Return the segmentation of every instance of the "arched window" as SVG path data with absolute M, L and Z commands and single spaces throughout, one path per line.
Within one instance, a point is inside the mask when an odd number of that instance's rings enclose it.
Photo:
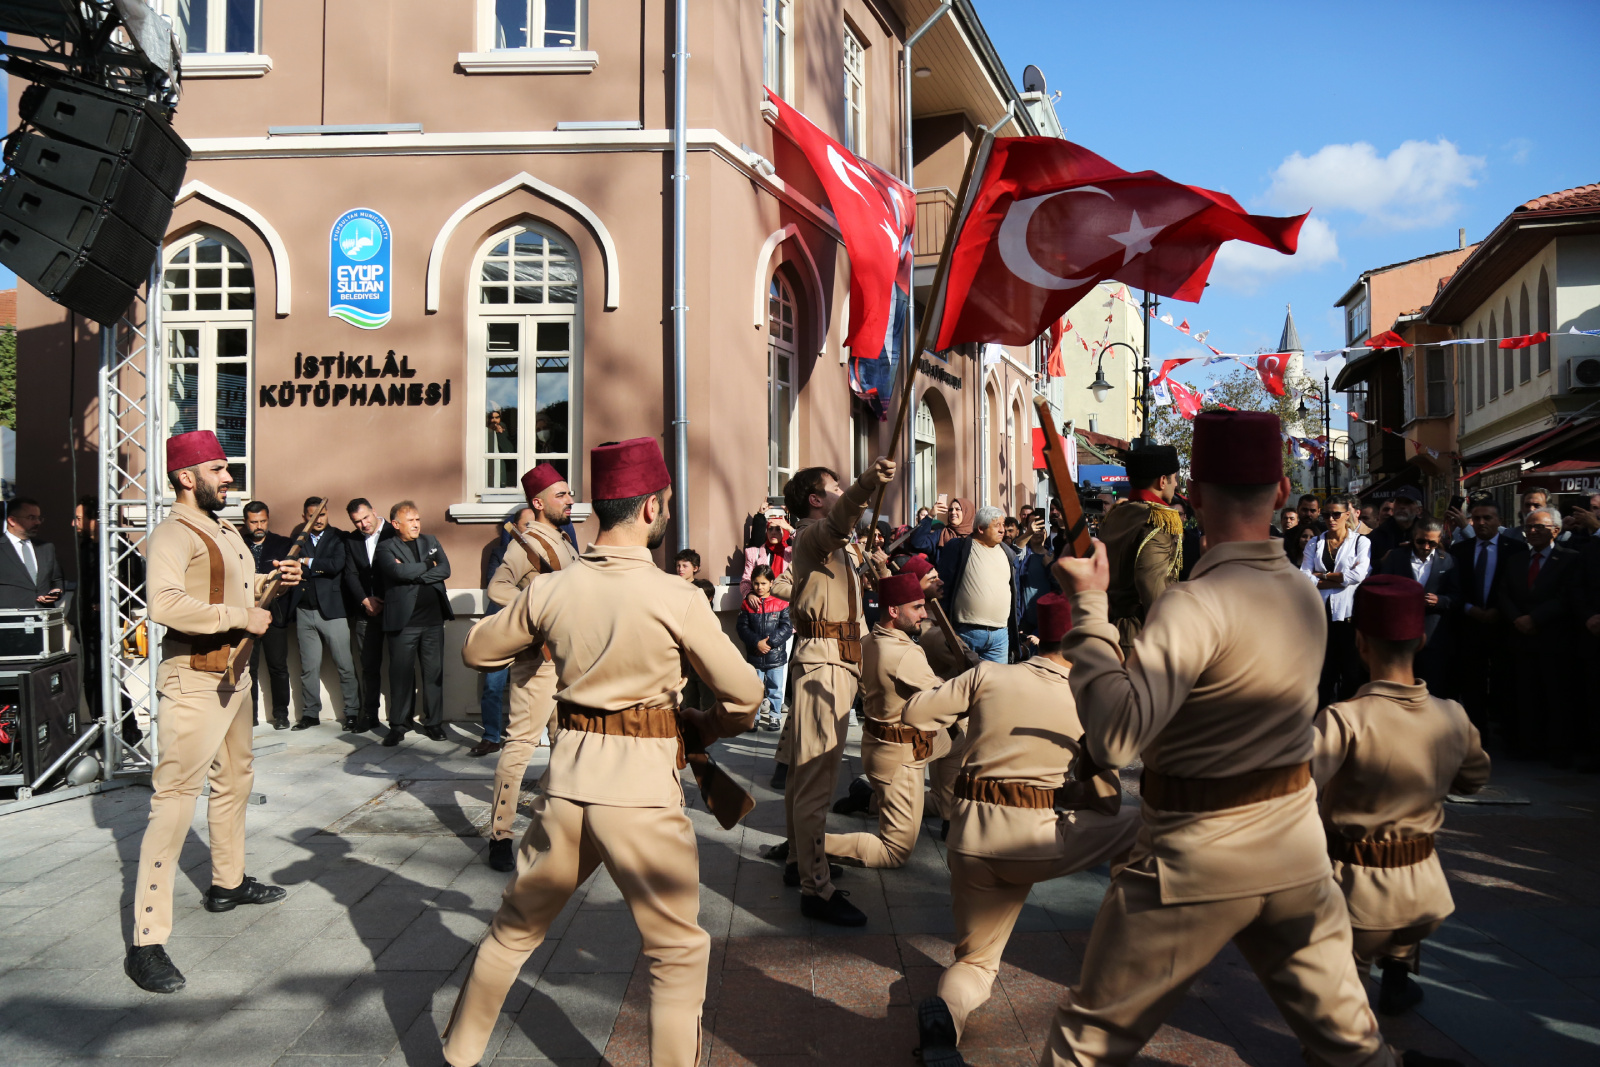
M 1497 398 L 1499 394 L 1499 363 L 1497 347 L 1499 332 L 1495 313 L 1491 311 L 1488 334 L 1484 348 L 1487 352 L 1487 357 L 1489 376 L 1489 396 L 1491 400 Z
M 162 313 L 165 335 L 162 394 L 166 399 L 163 431 L 169 435 L 199 430 L 214 431 L 227 457 L 234 482 L 229 497 L 248 500 L 252 492 L 251 431 L 255 288 L 250 258 L 233 239 L 215 230 L 192 233 L 166 248 L 162 290 Z
M 993 481 L 991 468 L 994 454 L 993 442 L 994 422 L 992 412 L 992 389 L 985 387 L 983 395 L 981 414 L 979 472 L 980 472 L 979 505 L 993 504 Z
M 796 367 L 798 350 L 796 302 L 791 284 L 779 273 L 774 273 L 769 288 L 768 375 L 769 418 L 769 494 L 778 495 L 794 472 L 793 445 Z
M 931 409 L 926 400 L 921 400 L 917 407 L 914 425 L 914 468 L 913 472 L 914 508 L 927 507 L 931 509 L 937 498 L 937 436 L 935 420 Z
M 1546 269 L 1541 266 L 1537 287 L 1536 303 L 1537 307 L 1536 332 L 1550 333 L 1551 329 L 1551 304 L 1549 283 Z M 1551 369 L 1551 343 L 1548 339 L 1538 346 L 1538 372 L 1542 374 Z
M 1516 350 L 1507 348 L 1503 350 L 1504 384 L 1504 392 L 1511 393 L 1513 386 L 1513 375 Z M 1508 295 L 1504 300 L 1502 322 L 1504 336 L 1509 337 L 1516 336 L 1516 329 L 1512 315 L 1511 302 Z
M 475 430 L 473 467 L 477 493 L 492 496 L 520 493 L 521 472 L 547 461 L 575 484 L 582 468 L 571 460 L 579 446 L 579 375 L 574 373 L 581 351 L 582 285 L 579 259 L 562 236 L 532 222 L 524 222 L 492 236 L 476 258 L 469 328 L 469 351 L 474 365 L 473 402 L 484 410 L 483 430 Z

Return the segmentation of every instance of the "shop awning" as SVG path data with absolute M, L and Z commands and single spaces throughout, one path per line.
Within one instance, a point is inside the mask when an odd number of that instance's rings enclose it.
M 1572 424 L 1562 424 L 1528 440 L 1490 461 L 1479 466 L 1463 475 L 1463 481 L 1477 476 L 1487 471 L 1515 460 L 1519 461 L 1537 446 L 1570 429 Z

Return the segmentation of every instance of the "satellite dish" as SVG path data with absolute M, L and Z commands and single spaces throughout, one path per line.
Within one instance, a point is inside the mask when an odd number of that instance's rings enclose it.
M 1033 92 L 1046 93 L 1046 81 L 1042 72 L 1036 65 L 1030 64 L 1023 69 L 1023 88 L 1025 92 Z

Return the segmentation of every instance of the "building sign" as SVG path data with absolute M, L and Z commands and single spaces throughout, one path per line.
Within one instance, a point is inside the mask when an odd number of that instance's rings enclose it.
M 330 236 L 329 267 L 329 314 L 361 329 L 379 329 L 391 320 L 391 242 L 389 225 L 382 215 L 370 209 L 358 208 L 347 212 L 334 223 Z
M 258 386 L 258 408 L 294 407 L 448 406 L 451 402 L 451 381 L 416 381 L 418 370 L 409 366 L 409 355 L 399 355 L 392 349 L 383 356 L 338 354 L 330 356 L 294 354 L 293 378 Z
M 1081 483 L 1096 487 L 1115 487 L 1129 485 L 1129 479 L 1124 468 L 1119 466 L 1088 464 L 1080 468 Z
M 920 373 L 942 383 L 951 388 L 959 390 L 963 387 L 962 380 L 951 372 L 930 362 L 927 358 L 923 357 L 918 360 L 917 368 Z

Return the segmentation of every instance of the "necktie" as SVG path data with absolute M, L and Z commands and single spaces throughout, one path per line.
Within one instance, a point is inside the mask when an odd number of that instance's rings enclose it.
M 1487 603 L 1487 548 L 1486 543 L 1480 540 L 1477 547 L 1477 553 L 1474 566 L 1474 579 L 1476 594 L 1476 604 L 1481 607 Z
M 31 542 L 25 539 L 21 543 L 23 550 L 23 561 L 32 580 L 37 581 L 38 573 L 37 562 Z
M 1534 584 L 1540 571 L 1542 558 L 1541 554 L 1535 552 L 1530 561 L 1528 576 L 1528 582 L 1530 586 Z

